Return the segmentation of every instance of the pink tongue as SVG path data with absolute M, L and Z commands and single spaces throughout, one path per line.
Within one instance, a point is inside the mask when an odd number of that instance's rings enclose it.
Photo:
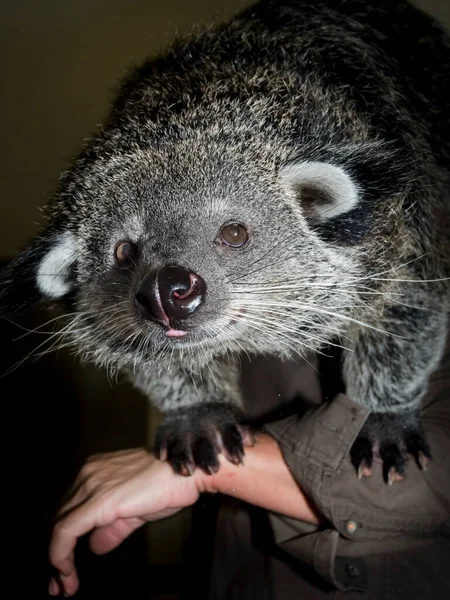
M 173 329 L 172 328 L 166 331 L 166 336 L 169 337 L 183 337 L 187 332 L 185 331 Z

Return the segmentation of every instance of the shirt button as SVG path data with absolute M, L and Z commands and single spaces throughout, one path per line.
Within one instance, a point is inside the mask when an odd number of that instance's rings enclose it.
M 349 520 L 346 524 L 346 528 L 348 533 L 352 534 L 356 531 L 357 527 L 358 527 L 356 522 L 352 520 Z
M 358 577 L 361 573 L 360 569 L 355 565 L 353 564 L 346 564 L 345 569 L 347 573 L 350 577 Z

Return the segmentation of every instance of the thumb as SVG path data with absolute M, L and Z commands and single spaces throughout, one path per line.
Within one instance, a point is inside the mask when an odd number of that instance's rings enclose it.
M 145 520 L 135 517 L 131 517 L 127 518 L 119 518 L 112 523 L 98 528 L 94 530 L 90 537 L 89 543 L 92 551 L 98 554 L 104 554 L 111 551 L 120 545 L 128 536 L 145 523 Z

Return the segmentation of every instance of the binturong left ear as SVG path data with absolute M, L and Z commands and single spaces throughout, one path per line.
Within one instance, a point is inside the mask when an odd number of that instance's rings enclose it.
M 74 284 L 74 271 L 76 263 L 77 253 L 76 239 L 73 233 L 67 230 L 49 230 L 34 239 L 30 246 L 12 260 L 0 273 L 0 316 L 8 316 L 19 312 L 41 301 L 52 301 L 65 299 L 73 290 Z
M 371 229 L 375 209 L 380 202 L 406 193 L 408 188 L 408 173 L 412 163 L 405 156 L 388 144 L 373 143 L 347 145 L 314 152 L 307 158 L 297 158 L 283 165 L 279 171 L 282 184 L 295 193 L 298 204 L 311 226 L 323 240 L 349 246 L 361 243 Z

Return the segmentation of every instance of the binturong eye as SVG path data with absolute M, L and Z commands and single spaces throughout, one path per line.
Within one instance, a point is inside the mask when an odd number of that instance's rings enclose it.
M 249 234 L 247 229 L 244 225 L 237 223 L 231 223 L 226 225 L 222 228 L 218 237 L 218 242 L 227 246 L 235 248 L 239 248 L 243 246 L 248 242 L 249 238 Z
M 117 263 L 120 267 L 127 267 L 134 263 L 134 260 L 137 256 L 137 246 L 131 242 L 127 241 L 121 241 L 116 244 L 114 255 Z

